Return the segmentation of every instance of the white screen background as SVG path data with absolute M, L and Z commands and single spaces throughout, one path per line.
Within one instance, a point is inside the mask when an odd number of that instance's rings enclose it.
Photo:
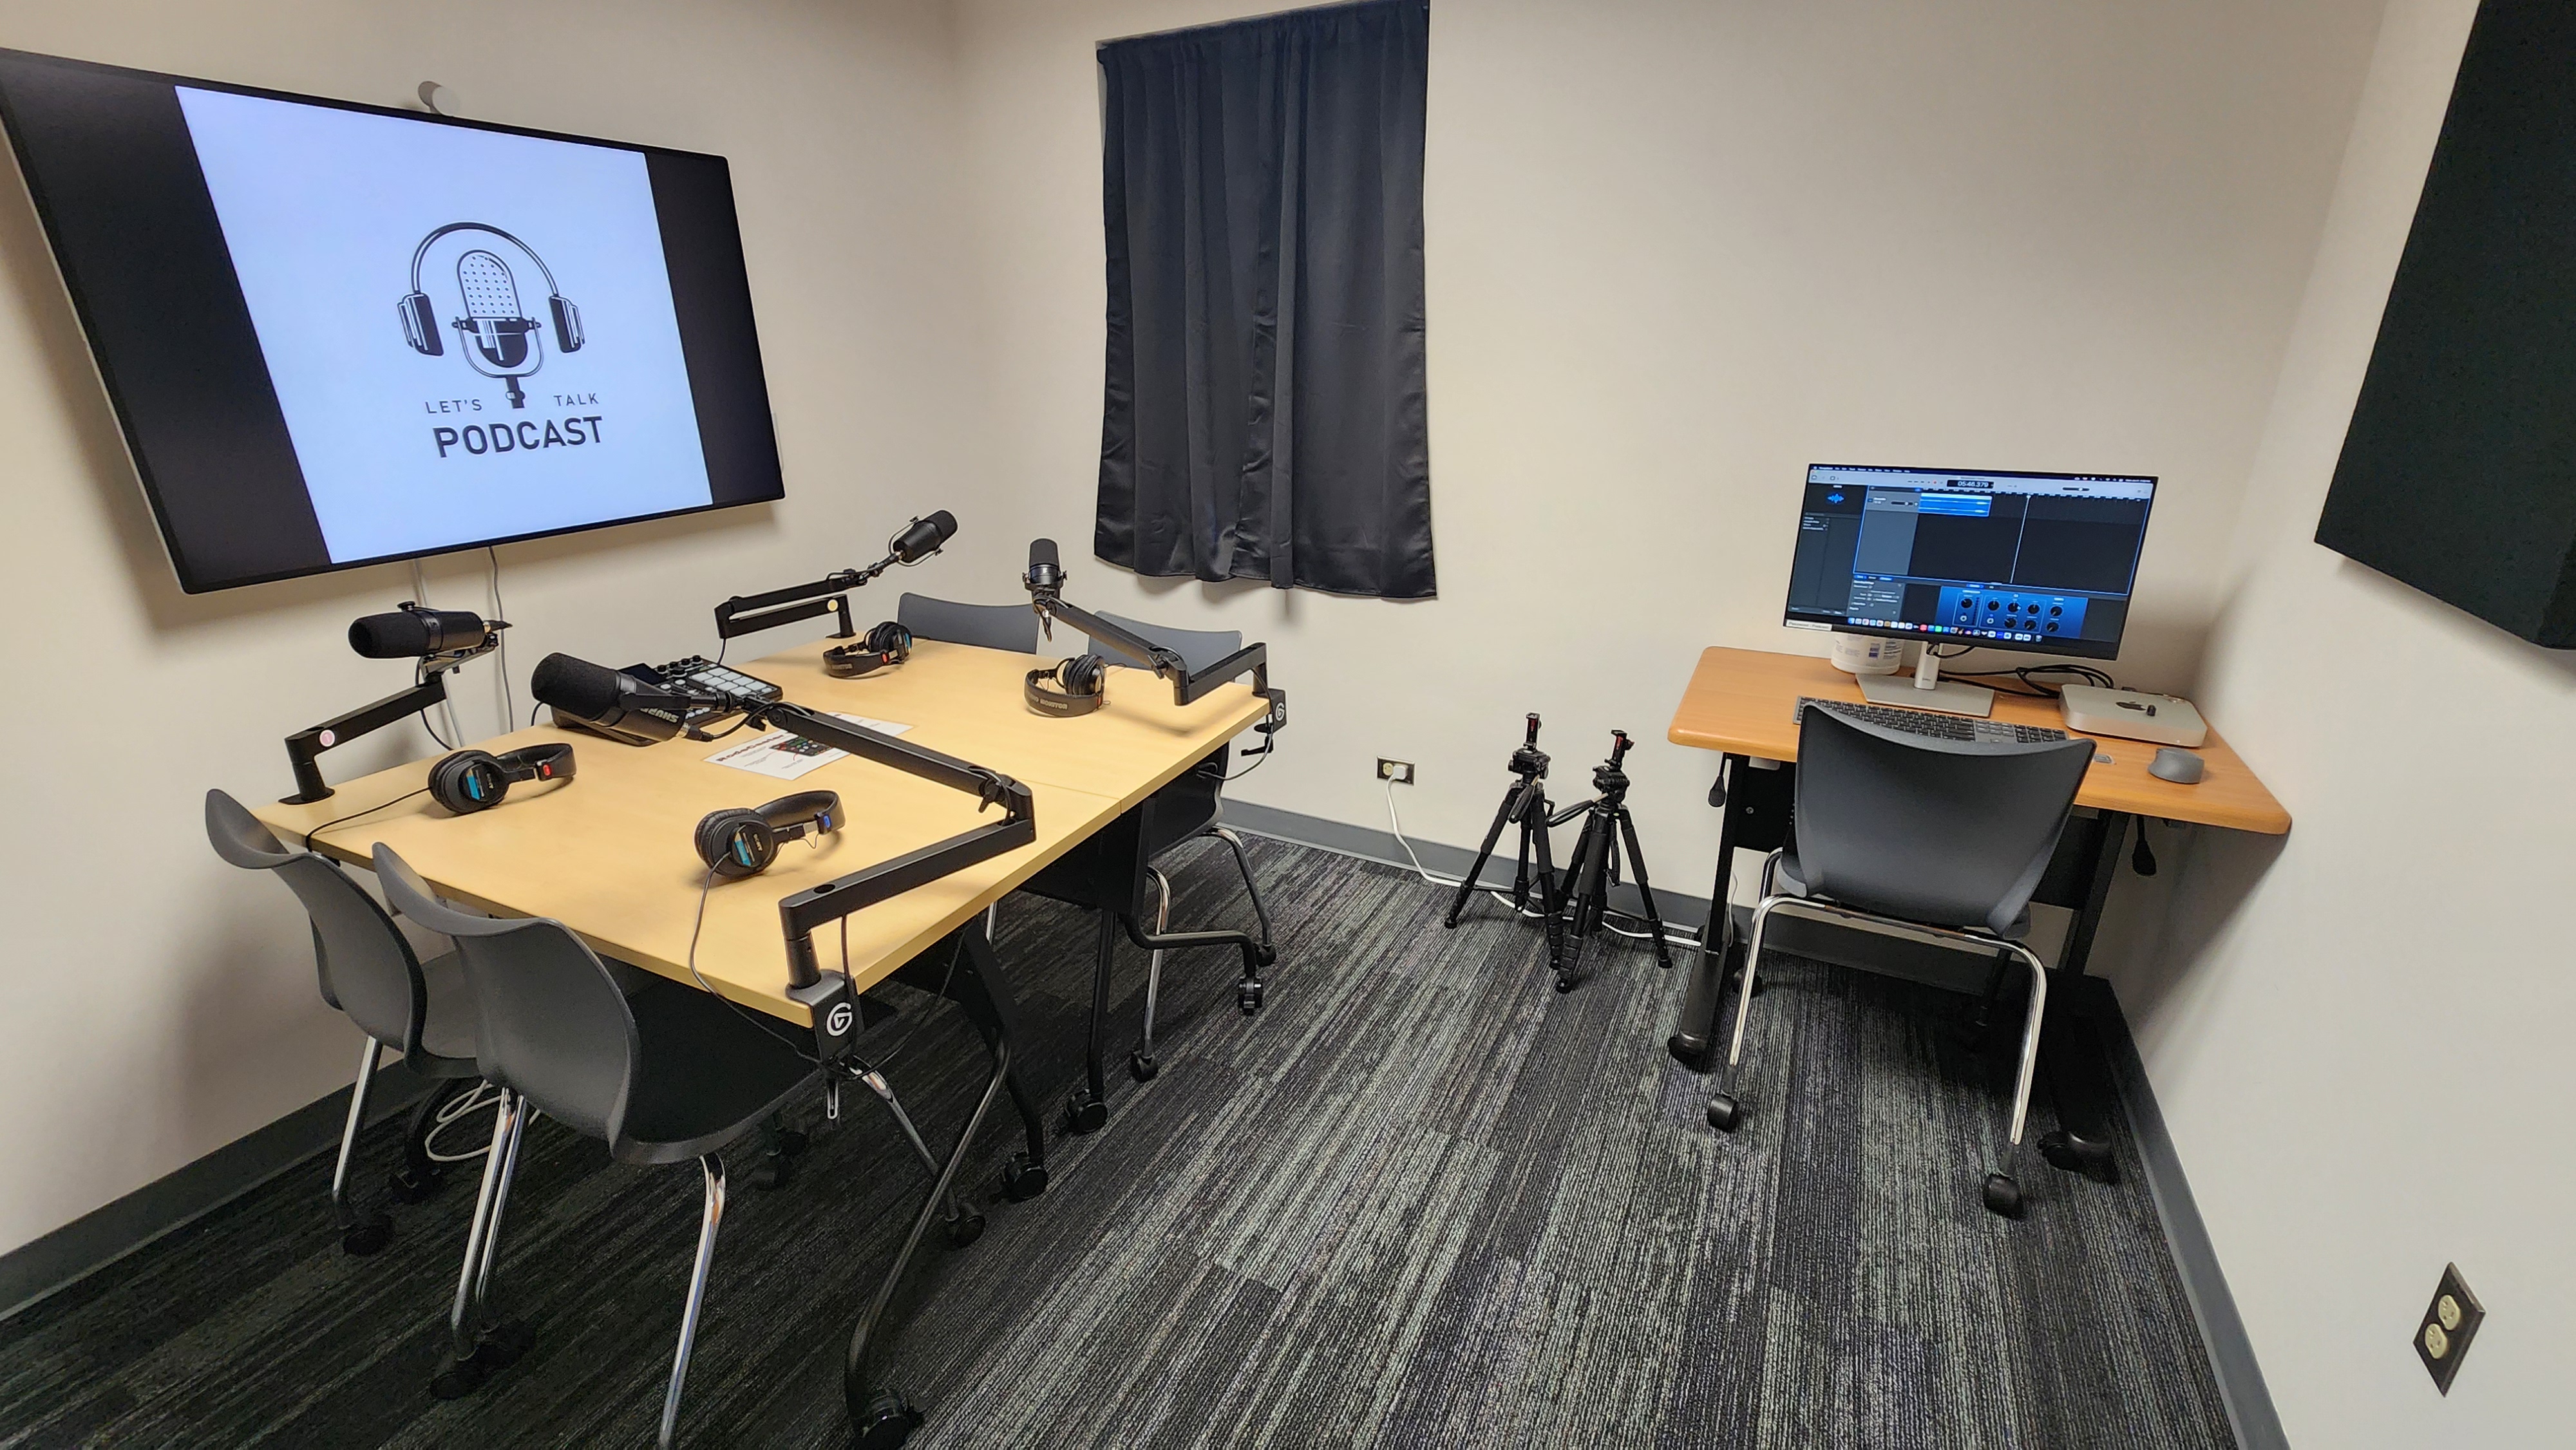
M 426 551 L 489 537 L 542 532 L 710 504 L 711 496 L 645 161 L 639 153 L 182 87 L 177 91 L 326 543 L 334 562 Z M 463 314 L 456 259 L 476 246 L 497 255 L 515 276 L 522 312 L 541 323 L 542 366 L 521 382 L 527 407 L 512 409 L 503 383 L 473 371 L 451 320 Z M 415 247 L 435 228 L 457 221 L 490 223 L 528 243 L 581 314 L 587 345 L 568 356 L 557 348 L 543 275 L 516 248 L 480 232 L 453 233 L 430 248 L 421 269 L 446 351 L 436 358 L 412 350 L 398 315 Z M 537 423 L 598 415 L 595 443 L 475 454 L 456 443 L 441 457 L 433 429 Z M 556 394 L 597 400 L 558 406 Z

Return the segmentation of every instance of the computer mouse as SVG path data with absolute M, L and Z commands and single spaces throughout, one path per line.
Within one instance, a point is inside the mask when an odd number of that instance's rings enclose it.
M 2150 775 L 2170 782 L 2182 784 L 2196 784 L 2202 780 L 2205 769 L 2204 758 L 2193 752 L 2179 747 L 2167 746 L 2158 750 L 2148 767 Z

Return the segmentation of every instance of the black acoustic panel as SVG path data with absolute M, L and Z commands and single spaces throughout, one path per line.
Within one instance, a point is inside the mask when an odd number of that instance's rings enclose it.
M 2554 648 L 2576 647 L 2576 63 L 2576 7 L 2563 0 L 2485 0 L 2469 40 L 2431 167 L 2316 536 L 2317 542 L 2530 640 Z

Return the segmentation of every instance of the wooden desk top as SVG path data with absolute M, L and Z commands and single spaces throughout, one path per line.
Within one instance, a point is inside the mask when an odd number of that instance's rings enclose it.
M 455 818 L 421 795 L 389 805 L 422 785 L 434 756 L 339 785 L 330 799 L 310 805 L 263 804 L 254 814 L 293 842 L 318 825 L 384 803 L 386 809 L 320 832 L 313 848 L 364 865 L 375 842 L 387 842 L 446 897 L 503 915 L 541 915 L 564 922 L 604 954 L 688 983 L 691 936 L 706 871 L 691 846 L 694 824 L 709 811 L 817 788 L 840 792 L 849 820 L 817 848 L 790 842 L 766 874 L 709 890 L 695 957 L 696 972 L 726 997 L 802 1025 L 809 1012 L 786 996 L 786 961 L 776 904 L 787 895 L 988 822 L 969 797 L 858 758 L 843 758 L 788 783 L 705 762 L 730 745 L 674 739 L 644 748 L 540 726 L 476 744 L 495 753 L 552 740 L 576 744 L 579 775 L 560 785 L 515 784 L 500 807 Z M 849 969 L 865 991 L 1257 719 L 1267 706 L 1240 685 L 1177 711 L 1166 686 L 1148 676 L 1113 678 L 1109 707 L 1075 721 L 1034 716 L 1021 700 L 1021 677 L 1035 657 L 927 643 L 893 676 L 842 681 L 821 675 L 818 644 L 743 666 L 786 689 L 792 702 L 913 725 L 904 738 L 1011 774 L 1033 790 L 1037 841 L 846 917 Z M 816 934 L 826 970 L 840 965 L 838 927 Z
M 1799 730 L 1792 717 L 1800 697 L 1864 703 L 1855 679 L 1821 658 L 1711 646 L 1704 650 L 1667 733 L 1676 744 L 1783 761 L 1795 760 Z M 2195 785 L 2178 785 L 2149 775 L 2146 768 L 2158 748 L 2153 742 L 2095 736 L 2111 763 L 2093 763 L 2076 800 L 2080 806 L 2267 834 L 2284 834 L 2291 828 L 2290 816 L 2213 728 L 2198 752 L 2206 762 L 2205 778 Z M 1997 721 L 2065 728 L 2057 703 L 1997 692 L 1992 717 Z

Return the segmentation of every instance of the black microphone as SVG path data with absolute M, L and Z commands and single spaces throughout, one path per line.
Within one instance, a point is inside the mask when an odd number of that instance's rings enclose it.
M 406 601 L 397 612 L 363 616 L 349 625 L 348 643 L 359 656 L 374 659 L 427 658 L 431 655 L 478 647 L 489 638 L 493 628 L 478 615 L 465 611 L 431 610 Z
M 644 745 L 676 736 L 689 709 L 702 701 L 646 682 L 632 675 L 556 652 L 540 662 L 531 676 L 531 692 L 538 701 L 553 708 L 557 726 L 580 728 L 626 744 Z
M 1040 538 L 1032 541 L 1029 550 L 1029 567 L 1024 579 L 1025 586 L 1033 593 L 1052 593 L 1060 588 L 1064 577 L 1057 546 L 1053 540 Z
M 910 566 L 939 551 L 956 533 L 957 524 L 952 512 L 940 510 L 924 518 L 917 518 L 888 542 L 889 551 L 898 562 Z

